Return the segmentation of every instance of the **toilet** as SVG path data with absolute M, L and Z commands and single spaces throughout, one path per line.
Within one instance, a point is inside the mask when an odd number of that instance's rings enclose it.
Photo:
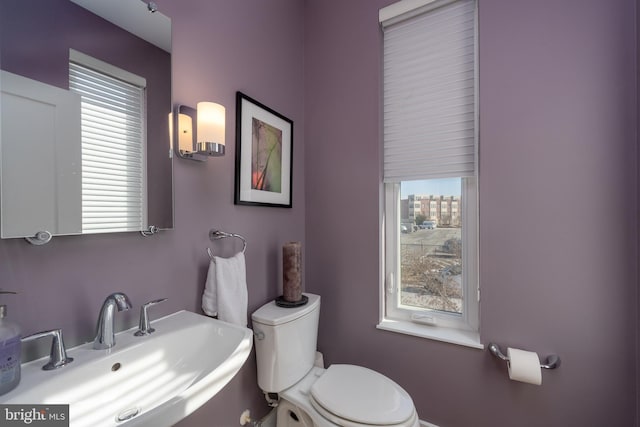
M 252 314 L 256 353 L 258 384 L 269 401 L 277 404 L 277 427 L 372 427 L 376 426 L 393 427 L 419 427 L 419 419 L 411 398 L 407 392 L 386 376 L 364 367 L 342 364 L 331 365 L 326 369 L 316 362 L 316 348 L 321 296 L 305 293 L 309 303 L 296 307 L 279 307 L 273 301 L 264 305 Z

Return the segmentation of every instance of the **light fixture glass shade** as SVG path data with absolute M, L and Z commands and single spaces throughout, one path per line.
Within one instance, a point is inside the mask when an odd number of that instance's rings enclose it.
M 197 139 L 198 143 L 214 143 L 222 145 L 225 145 L 225 107 L 219 104 L 211 102 L 197 102 Z
M 172 151 L 175 145 L 174 124 L 174 113 L 172 112 L 168 114 L 168 120 L 169 136 L 170 148 Z
M 193 128 L 192 119 L 189 115 L 185 114 L 178 114 L 178 144 L 179 150 L 186 153 L 190 153 L 194 151 L 193 142 Z

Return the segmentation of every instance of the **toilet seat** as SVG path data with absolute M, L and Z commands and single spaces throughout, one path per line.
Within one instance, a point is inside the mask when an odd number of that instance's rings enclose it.
M 337 425 L 348 427 L 379 426 L 392 427 L 402 427 L 415 425 L 417 421 L 417 415 L 412 401 L 408 393 L 392 380 L 381 374 L 363 367 L 352 365 L 331 365 L 313 384 L 309 391 L 308 398 L 314 409 L 327 419 Z

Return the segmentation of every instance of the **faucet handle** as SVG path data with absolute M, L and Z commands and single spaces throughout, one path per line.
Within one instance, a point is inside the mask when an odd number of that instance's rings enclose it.
M 156 330 L 152 328 L 151 329 L 150 325 L 147 309 L 152 306 L 156 305 L 167 300 L 167 298 L 161 298 L 146 303 L 141 306 L 140 312 L 139 329 L 135 332 L 134 336 L 145 336 L 152 333 Z
M 53 370 L 64 366 L 72 362 L 74 359 L 67 356 L 61 329 L 55 329 L 53 330 L 43 331 L 32 334 L 22 338 L 21 340 L 23 343 L 35 340 L 41 338 L 51 336 L 53 337 L 50 355 L 49 362 L 42 367 L 43 370 Z

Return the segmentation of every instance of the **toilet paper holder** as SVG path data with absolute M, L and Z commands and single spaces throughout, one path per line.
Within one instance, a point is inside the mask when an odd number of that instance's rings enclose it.
M 546 369 L 555 369 L 559 367 L 561 363 L 559 356 L 554 354 L 548 356 L 545 363 L 541 363 L 539 367 Z M 488 349 L 494 356 L 508 363 L 511 360 L 503 354 L 497 344 L 493 343 L 489 343 Z

